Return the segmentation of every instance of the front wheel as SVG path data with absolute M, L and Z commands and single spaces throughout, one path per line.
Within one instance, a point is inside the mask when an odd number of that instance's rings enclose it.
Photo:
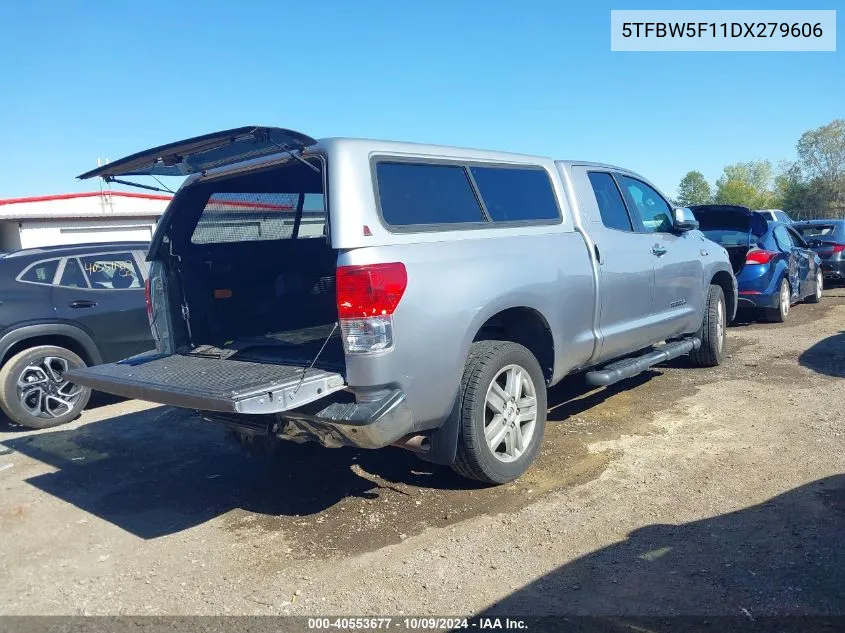
M 48 428 L 66 423 L 79 416 L 90 398 L 91 388 L 78 386 L 65 379 L 63 375 L 67 370 L 86 367 L 85 363 L 78 355 L 62 347 L 45 345 L 24 350 L 10 358 L 0 370 L 0 408 L 15 423 L 34 429 Z
M 807 303 L 820 303 L 823 293 L 823 271 L 820 269 L 818 269 L 816 275 L 815 292 L 806 299 Z
M 717 285 L 710 285 L 706 296 L 703 323 L 696 336 L 701 340 L 701 345 L 698 349 L 691 352 L 689 356 L 692 363 L 700 367 L 711 367 L 720 365 L 723 358 L 727 326 L 726 306 L 723 289 Z
M 481 341 L 472 344 L 463 375 L 457 413 L 459 417 L 459 441 L 457 454 L 453 469 L 462 476 L 489 484 L 501 484 L 514 480 L 524 473 L 536 458 L 543 438 L 546 421 L 546 391 L 544 375 L 536 358 L 527 348 L 515 343 L 503 341 Z

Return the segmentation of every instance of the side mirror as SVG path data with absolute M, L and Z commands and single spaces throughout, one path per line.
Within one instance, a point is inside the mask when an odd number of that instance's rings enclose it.
M 686 207 L 673 208 L 673 227 L 676 231 L 683 232 L 699 229 L 699 224 L 692 211 L 692 210 Z

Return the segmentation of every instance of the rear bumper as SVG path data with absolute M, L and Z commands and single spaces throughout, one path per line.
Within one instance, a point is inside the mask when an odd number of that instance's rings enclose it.
M 414 418 L 407 403 L 405 394 L 400 390 L 388 390 L 378 396 L 363 402 L 333 402 L 314 414 L 310 414 L 295 410 L 278 415 L 286 424 L 280 434 L 294 440 L 299 433 L 317 435 L 316 439 L 327 446 L 348 445 L 371 449 L 385 447 L 414 432 Z
M 779 294 L 750 294 L 740 292 L 738 296 L 738 308 L 778 308 Z
M 822 268 L 825 279 L 836 280 L 845 280 L 845 260 L 839 259 L 841 260 L 822 260 Z
M 414 418 L 407 404 L 405 394 L 400 390 L 382 390 L 365 401 L 349 402 L 349 392 L 335 394 L 327 406 L 324 400 L 303 408 L 273 415 L 242 415 L 229 413 L 201 412 L 202 416 L 207 420 L 221 423 L 245 433 L 260 435 L 272 435 L 297 442 L 316 441 L 327 447 L 353 446 L 368 449 L 376 449 L 390 445 L 411 434 L 415 429 Z

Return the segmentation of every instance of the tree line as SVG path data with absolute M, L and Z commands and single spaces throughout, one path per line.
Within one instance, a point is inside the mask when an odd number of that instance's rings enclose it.
M 804 132 L 796 144 L 797 160 L 782 161 L 775 170 L 768 159 L 742 162 L 726 166 L 712 188 L 700 171 L 690 171 L 680 180 L 676 202 L 679 207 L 700 204 L 734 204 L 756 209 L 783 209 L 794 219 L 845 217 L 845 119 L 837 119 L 829 124 Z

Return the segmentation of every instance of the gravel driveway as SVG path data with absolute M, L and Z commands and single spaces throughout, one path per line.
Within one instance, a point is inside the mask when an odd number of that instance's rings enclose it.
M 500 488 L 481 488 L 396 448 L 372 452 L 291 445 L 272 458 L 247 455 L 218 429 L 183 411 L 131 401 L 102 401 L 71 425 L 35 433 L 0 424 L 0 612 L 7 614 L 531 614 L 845 614 L 845 342 L 845 290 L 832 290 L 819 305 L 796 305 L 787 324 L 741 324 L 729 330 L 729 356 L 723 367 L 701 370 L 677 361 L 609 389 L 589 391 L 577 377 L 550 391 L 550 422 L 540 462 L 519 481 Z

